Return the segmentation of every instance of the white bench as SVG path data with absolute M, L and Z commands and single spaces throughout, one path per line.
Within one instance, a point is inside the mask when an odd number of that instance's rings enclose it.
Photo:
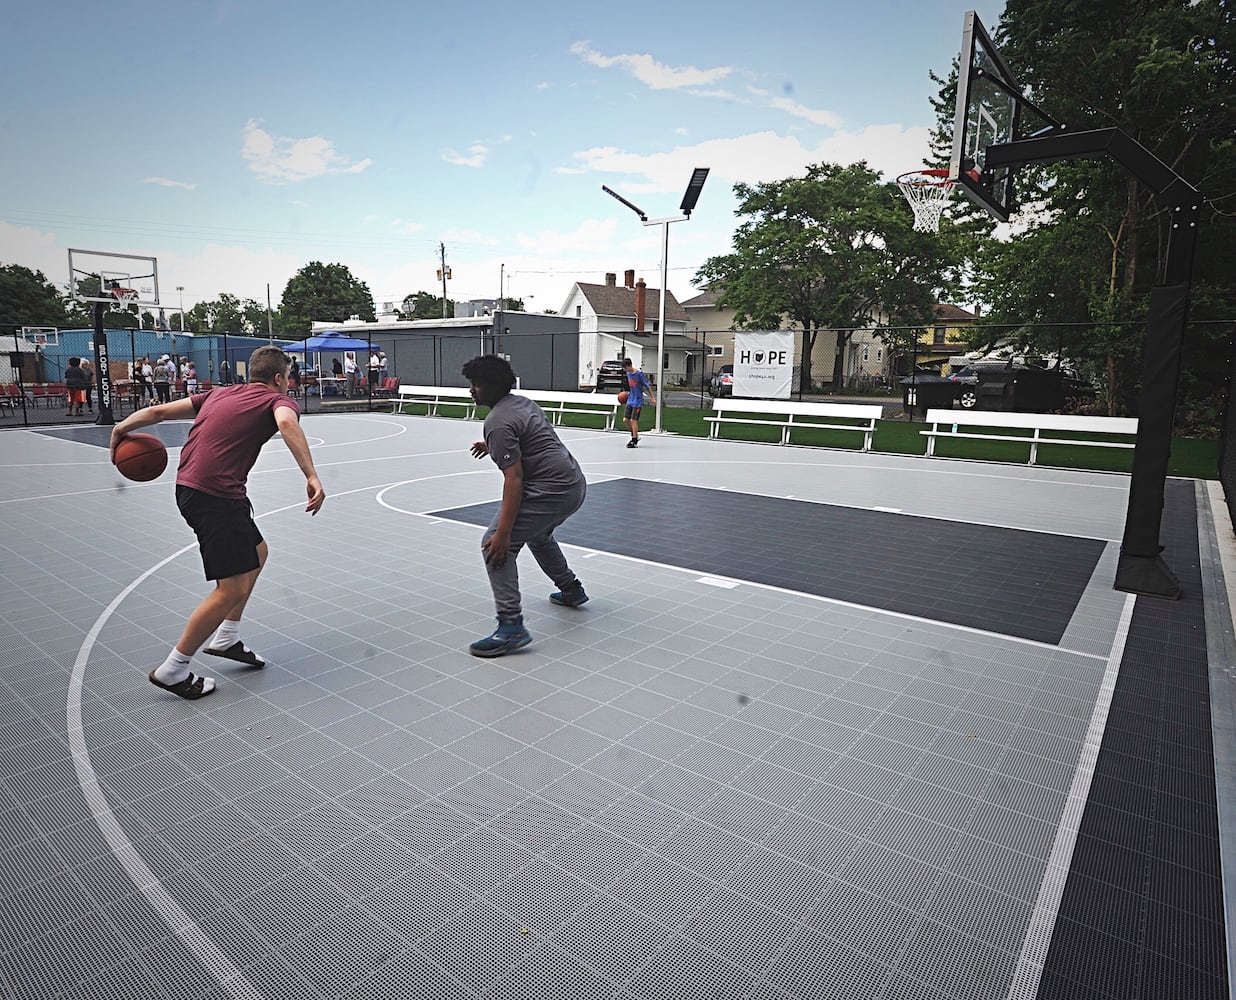
M 608 431 L 613 429 L 617 415 L 623 408 L 615 395 L 588 392 L 514 389 L 513 393 L 530 399 L 537 403 L 553 424 L 561 425 L 563 414 L 573 414 L 602 417 L 603 429 Z
M 716 440 L 721 424 L 730 423 L 766 425 L 781 427 L 781 445 L 789 444 L 793 432 L 797 429 L 852 431 L 863 434 L 863 452 L 870 451 L 876 423 L 883 415 L 883 408 L 879 405 L 832 403 L 786 400 L 756 400 L 725 398 L 715 398 L 713 406 L 713 415 L 703 418 L 710 423 L 709 437 Z
M 1030 445 L 1029 464 L 1035 465 L 1040 444 L 1127 449 L 1135 448 L 1135 441 L 1121 440 L 1137 435 L 1138 418 L 1126 418 L 990 411 L 960 411 L 949 409 L 928 409 L 925 420 L 932 428 L 919 432 L 928 439 L 926 455 L 933 456 L 936 438 L 957 438 L 1012 442 Z M 1060 432 L 1075 435 L 1103 435 L 1099 438 L 1059 437 Z M 984 429 L 1001 429 L 1012 433 L 985 433 Z
M 476 404 L 471 395 L 470 389 L 461 387 L 444 387 L 401 384 L 392 399 L 392 413 L 402 413 L 402 406 L 412 403 L 426 404 L 428 416 L 437 416 L 440 407 L 444 405 L 463 407 L 465 418 L 474 418 L 476 414 Z

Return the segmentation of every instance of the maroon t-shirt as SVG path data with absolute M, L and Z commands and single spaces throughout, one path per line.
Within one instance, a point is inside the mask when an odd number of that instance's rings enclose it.
M 219 388 L 190 397 L 197 414 L 181 453 L 176 482 L 211 495 L 232 499 L 245 499 L 247 477 L 257 459 L 262 447 L 278 431 L 273 411 L 282 405 L 292 408 L 299 418 L 299 407 L 294 399 L 260 382 Z

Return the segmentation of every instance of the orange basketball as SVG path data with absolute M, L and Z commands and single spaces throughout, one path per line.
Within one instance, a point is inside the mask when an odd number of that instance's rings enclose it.
M 138 482 L 147 482 L 158 478 L 167 467 L 168 459 L 167 449 L 159 438 L 151 434 L 136 433 L 125 436 L 116 447 L 115 463 L 120 472 L 128 479 Z
M 629 397 L 629 393 L 625 390 L 618 393 L 617 399 L 620 404 L 626 404 Z

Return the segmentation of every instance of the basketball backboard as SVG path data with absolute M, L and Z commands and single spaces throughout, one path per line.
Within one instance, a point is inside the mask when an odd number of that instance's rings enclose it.
M 40 347 L 51 346 L 58 346 L 58 328 L 52 327 L 34 327 L 22 326 L 21 331 L 22 338 L 28 342 Z
M 953 144 L 948 179 L 959 185 L 974 202 L 1002 221 L 1006 221 L 1016 206 L 1015 167 L 988 169 L 984 163 L 987 147 L 1024 138 L 1021 117 L 1025 102 L 1020 85 L 974 11 L 970 10 L 964 16 L 959 66 Z
M 79 302 L 101 302 L 157 309 L 160 305 L 157 259 L 152 257 L 110 252 L 69 249 L 69 294 L 72 299 Z M 116 297 L 114 290 L 134 293 Z

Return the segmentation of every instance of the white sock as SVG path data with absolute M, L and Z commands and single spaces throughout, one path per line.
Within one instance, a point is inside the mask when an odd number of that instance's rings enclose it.
M 166 683 L 175 684 L 185 679 L 190 672 L 191 657 L 183 654 L 174 646 L 164 662 L 156 669 L 155 673 L 159 680 Z
M 240 622 L 236 620 L 225 620 L 221 624 L 209 646 L 214 649 L 226 649 L 239 640 L 239 630 Z

